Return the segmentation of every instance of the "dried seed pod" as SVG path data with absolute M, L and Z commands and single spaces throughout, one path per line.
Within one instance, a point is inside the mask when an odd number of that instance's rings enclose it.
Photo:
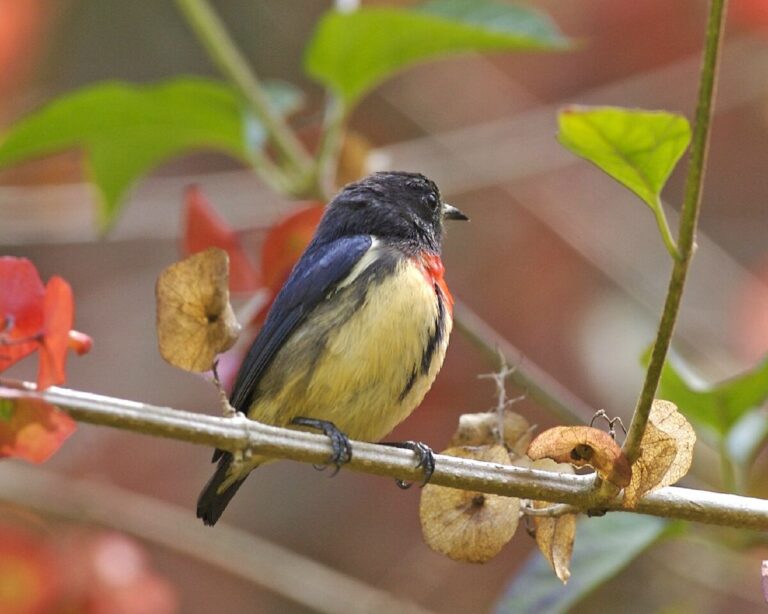
M 210 248 L 191 256 L 166 268 L 159 277 L 156 285 L 158 345 L 161 354 L 166 361 L 184 370 L 199 372 L 211 369 L 216 355 L 230 348 L 238 337 L 240 329 L 229 301 L 228 278 L 228 257 L 225 251 L 217 248 Z
M 577 467 L 592 466 L 602 478 L 620 488 L 627 486 L 630 482 L 632 475 L 630 464 L 618 445 L 606 432 L 588 426 L 558 426 L 543 432 L 532 441 L 528 449 L 528 456 L 533 460 L 549 458 L 558 462 L 567 462 Z
M 482 563 L 492 559 L 512 537 L 518 525 L 520 501 L 516 498 L 462 490 L 427 484 L 422 491 L 420 503 L 420 520 L 425 541 L 432 549 L 458 561 Z M 474 447 L 454 447 L 441 452 L 447 455 L 502 464 L 510 464 L 509 454 L 502 445 Z

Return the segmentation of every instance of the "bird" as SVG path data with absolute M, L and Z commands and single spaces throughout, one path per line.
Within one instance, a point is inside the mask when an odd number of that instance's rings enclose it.
M 348 438 L 376 442 L 385 437 L 421 403 L 443 364 L 453 321 L 453 299 L 445 280 L 441 254 L 445 220 L 468 220 L 459 209 L 443 201 L 436 183 L 417 172 L 389 171 L 376 173 L 343 187 L 327 206 L 314 235 L 274 301 L 261 328 L 240 367 L 229 400 L 234 409 L 251 419 L 275 426 L 319 429 L 330 437 L 334 454 L 330 461 L 338 467 L 352 457 Z M 197 515 L 208 526 L 214 525 L 251 470 L 271 460 L 258 454 L 242 457 L 217 449 L 212 460 L 219 465 L 198 498 Z M 431 450 L 424 445 L 408 442 L 401 445 L 415 450 L 430 477 Z

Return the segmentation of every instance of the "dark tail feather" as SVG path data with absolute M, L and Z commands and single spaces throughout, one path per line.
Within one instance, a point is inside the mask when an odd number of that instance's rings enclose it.
M 235 482 L 222 492 L 217 491 L 227 477 L 227 473 L 233 459 L 231 454 L 226 452 L 219 455 L 219 461 L 217 469 L 200 494 L 197 505 L 197 517 L 202 519 L 205 525 L 212 526 L 217 522 L 228 504 L 243 483 L 245 478 Z

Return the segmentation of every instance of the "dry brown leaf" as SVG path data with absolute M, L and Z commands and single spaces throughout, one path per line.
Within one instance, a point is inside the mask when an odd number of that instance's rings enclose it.
M 572 556 L 576 530 L 576 514 L 566 514 L 558 517 L 548 517 L 534 516 L 533 521 L 535 528 L 535 539 L 540 550 L 549 563 L 558 578 L 565 584 L 570 576 L 569 566 Z M 531 463 L 531 468 L 562 473 L 574 474 L 574 469 L 570 464 L 558 463 L 550 459 L 541 459 Z M 532 501 L 533 508 L 541 509 L 552 505 L 552 503 L 543 501 Z
M 469 446 L 492 445 L 498 443 L 497 434 L 499 427 L 499 418 L 497 412 L 492 412 L 464 414 L 460 416 L 458 428 L 450 442 L 451 447 L 462 446 Z M 531 438 L 531 431 L 529 423 L 524 417 L 510 410 L 504 410 L 503 441 L 518 456 L 525 453 Z
M 534 524 L 536 541 L 540 550 L 559 579 L 565 584 L 570 576 L 569 566 L 572 556 L 576 527 L 576 514 L 566 514 L 556 517 L 531 516 Z M 546 471 L 570 474 L 575 473 L 574 467 L 569 463 L 558 463 L 549 458 L 544 458 L 533 461 L 528 456 L 513 460 L 513 465 L 521 467 Z M 531 501 L 532 506 L 537 509 L 545 508 L 554 504 L 544 501 Z
M 536 533 L 536 541 L 540 550 L 549 563 L 558 578 L 565 585 L 570 577 L 569 567 L 572 556 L 576 530 L 576 514 L 565 514 L 557 517 L 533 517 Z M 534 508 L 542 508 L 552 504 L 540 501 L 533 501 Z
M 240 329 L 229 301 L 228 278 L 228 257 L 226 252 L 217 248 L 208 248 L 168 267 L 160 274 L 156 286 L 157 313 L 156 320 L 159 350 L 164 359 L 173 365 L 188 371 L 202 372 L 211 369 L 216 355 L 230 348 L 237 338 Z
M 627 459 L 616 442 L 605 432 L 588 426 L 558 426 L 540 433 L 529 445 L 528 456 L 534 460 L 549 458 L 558 462 L 566 462 L 578 467 L 592 466 L 602 478 L 620 488 L 627 486 L 631 481 L 632 470 Z
M 420 504 L 420 519 L 425 542 L 434 550 L 458 561 L 481 563 L 492 559 L 512 537 L 518 525 L 520 501 L 516 498 L 462 490 L 428 484 L 422 490 Z M 510 461 L 507 450 L 501 445 L 476 447 L 453 447 L 441 452 L 447 455 L 508 465 Z
M 659 488 L 673 484 L 686 475 L 691 465 L 694 445 L 696 440 L 695 432 L 690 424 L 673 403 L 658 399 L 653 402 L 646 428 L 640 446 L 640 454 L 632 469 L 632 480 L 625 490 L 624 503 L 627 507 L 634 508 L 642 496 Z

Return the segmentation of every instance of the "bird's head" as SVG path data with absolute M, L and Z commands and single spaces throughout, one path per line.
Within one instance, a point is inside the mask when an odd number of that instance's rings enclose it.
M 467 216 L 453 206 L 443 202 L 437 185 L 422 174 L 399 171 L 375 173 L 359 181 L 345 186 L 329 205 L 318 230 L 318 238 L 322 240 L 332 240 L 341 236 L 359 234 L 368 234 L 439 252 L 443 234 L 443 221 L 448 219 L 467 220 Z

